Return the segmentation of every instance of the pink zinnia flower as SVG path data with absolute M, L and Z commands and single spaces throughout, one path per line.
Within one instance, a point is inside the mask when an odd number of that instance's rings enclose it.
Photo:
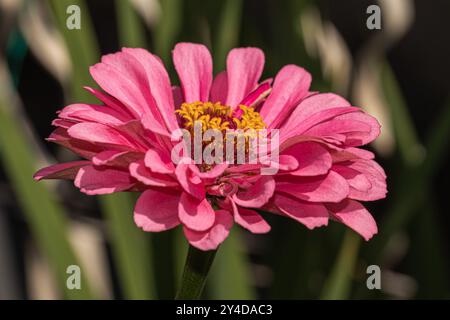
M 71 179 L 82 192 L 91 195 L 128 191 L 142 192 L 134 210 L 134 222 L 146 232 L 160 232 L 181 225 L 190 244 L 202 250 L 212 250 L 225 240 L 234 222 L 254 233 L 267 233 L 271 227 L 256 210 L 261 209 L 294 219 L 311 229 L 327 225 L 330 219 L 341 222 L 354 230 L 367 240 L 377 233 L 377 226 L 371 215 L 360 202 L 384 198 L 386 194 L 386 176 L 371 152 L 357 148 L 374 140 L 380 134 L 380 126 L 376 120 L 335 94 L 310 92 L 311 75 L 304 69 L 294 65 L 287 65 L 280 70 L 274 80 L 260 81 L 265 59 L 262 51 L 256 48 L 236 48 L 228 54 L 226 70 L 213 77 L 211 56 L 206 46 L 180 42 L 173 51 L 173 60 L 182 87 L 172 86 L 166 70 L 158 57 L 142 49 L 124 49 L 120 52 L 104 56 L 101 62 L 90 68 L 91 75 L 103 90 L 85 88 L 104 104 L 73 104 L 64 108 L 53 123 L 57 128 L 48 139 L 73 151 L 86 160 L 55 165 L 41 170 L 35 174 L 35 179 Z M 191 129 L 195 120 L 202 121 L 207 127 L 255 129 L 263 127 L 270 131 L 279 128 L 280 140 L 279 171 L 274 175 L 260 175 L 260 165 L 236 165 L 224 163 L 213 166 L 200 165 L 185 161 L 175 164 L 171 161 L 171 152 L 176 142 L 171 140 L 171 133 L 180 128 Z

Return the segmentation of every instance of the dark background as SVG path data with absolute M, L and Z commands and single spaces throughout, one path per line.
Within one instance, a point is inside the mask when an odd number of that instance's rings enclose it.
M 450 298 L 449 262 L 450 222 L 448 206 L 450 175 L 448 147 L 445 139 L 441 143 L 438 160 L 429 168 L 419 164 L 409 167 L 403 162 L 397 146 L 389 152 L 379 152 L 377 159 L 388 173 L 388 199 L 367 204 L 382 230 L 395 212 L 403 210 L 407 218 L 393 228 L 384 239 L 362 244 L 346 298 L 439 298 Z M 383 53 L 383 59 L 388 62 L 397 81 L 420 144 L 424 146 L 426 163 L 429 140 L 450 105 L 448 101 L 450 88 L 450 51 L 449 32 L 450 2 L 445 0 L 425 1 L 411 1 L 415 14 L 411 27 Z M 267 236 L 242 235 L 244 241 L 257 298 L 319 298 L 336 261 L 342 243 L 344 228 L 335 224 L 328 228 L 311 231 L 278 217 L 268 217 L 273 231 Z M 304 66 L 315 75 L 313 84 L 320 88 L 327 88 L 329 80 L 322 76 L 320 59 L 307 54 L 294 26 L 301 6 L 291 1 L 259 0 L 245 0 L 243 4 L 241 22 L 237 45 L 262 47 L 266 54 L 265 76 L 273 76 L 282 65 L 292 63 Z M 25 43 L 21 51 L 20 30 L 13 26 L 1 47 L 12 74 L 27 117 L 41 141 L 48 137 L 55 114 L 66 102 L 63 87 L 46 69 Z M 15 290 L 5 293 L 5 298 L 33 299 L 27 284 L 29 273 L 26 268 L 25 249 L 32 240 L 26 219 L 22 213 L 17 193 L 12 189 L 4 167 L 0 167 L 0 208 L 4 254 L 0 263 L 13 266 L 0 274 L 0 287 L 7 277 Z M 322 19 L 333 23 L 348 47 L 353 63 L 353 76 L 359 63 L 364 63 L 363 48 L 383 31 L 371 31 L 366 28 L 366 7 L 376 1 L 356 0 L 334 1 L 305 1 L 319 9 Z M 210 34 L 214 35 L 222 5 L 221 1 L 189 1 L 183 3 L 181 27 L 177 33 L 175 41 L 205 42 L 204 25 L 209 25 Z M 102 55 L 120 49 L 116 12 L 113 0 L 87 1 Z M 71 219 L 84 221 L 96 225 L 103 223 L 96 199 L 80 194 L 71 184 L 63 182 L 58 189 L 64 204 Z M 365 289 L 365 266 L 369 264 L 376 264 L 389 274 L 383 280 L 383 290 L 374 292 Z M 109 277 L 113 289 L 112 298 L 124 298 L 111 250 L 111 242 L 102 230 L 104 247 L 110 272 Z M 170 298 L 176 285 L 161 275 L 157 290 L 159 298 Z M 62 157 L 61 151 L 54 145 L 45 142 L 44 147 L 57 159 Z M 146 28 L 145 36 L 151 51 L 154 40 L 152 29 Z M 163 235 L 155 235 L 151 241 L 165 241 Z M 351 85 L 346 95 L 351 100 L 354 95 Z M 420 180 L 425 169 L 428 174 L 428 179 Z M 155 262 L 155 271 L 165 267 Z M 214 47 L 214 36 L 208 46 Z M 402 118 L 393 122 L 402 124 Z M 388 119 L 392 116 L 388 108 Z M 4 21 L 4 11 L 0 17 Z

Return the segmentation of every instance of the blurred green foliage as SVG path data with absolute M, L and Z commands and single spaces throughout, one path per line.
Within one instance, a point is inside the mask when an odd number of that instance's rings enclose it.
M 410 271 L 421 285 L 417 297 L 441 297 L 449 295 L 447 270 L 448 262 L 442 244 L 442 234 L 436 219 L 433 196 L 429 192 L 432 178 L 441 166 L 450 142 L 450 104 L 446 106 L 431 130 L 427 142 L 420 142 L 406 102 L 388 62 L 383 62 L 381 73 L 382 93 L 388 102 L 389 117 L 393 125 L 397 152 L 387 160 L 399 169 L 389 175 L 390 190 L 395 189 L 394 195 L 388 199 L 386 212 L 379 224 L 380 233 L 368 244 L 363 244 L 352 231 L 343 232 L 344 227 L 333 224 L 325 230 L 309 231 L 293 223 L 268 217 L 273 227 L 271 242 L 262 254 L 262 262 L 249 256 L 243 235 L 236 226 L 230 237 L 220 248 L 210 274 L 205 297 L 213 299 L 304 298 L 340 299 L 349 298 L 389 297 L 387 293 L 369 292 L 365 287 L 365 265 L 370 264 L 383 265 L 387 248 L 395 235 L 402 230 L 412 229 L 411 246 L 417 243 L 423 244 L 407 258 L 412 260 Z M 149 28 L 130 0 L 115 0 L 119 46 L 144 47 L 158 54 L 169 67 L 172 79 L 176 79 L 171 64 L 171 50 L 177 41 L 203 42 L 213 51 L 215 72 L 225 69 L 226 53 L 233 47 L 250 45 L 260 47 L 266 52 L 266 67 L 264 76 L 273 76 L 282 65 L 293 62 L 311 71 L 314 78 L 313 89 L 327 90 L 330 86 L 329 78 L 323 76 L 322 61 L 308 54 L 300 24 L 300 14 L 309 6 L 316 6 L 316 1 L 308 0 L 265 1 L 268 13 L 264 26 L 250 14 L 253 8 L 243 0 L 208 1 L 194 0 L 160 0 L 160 17 Z M 2 162 L 39 248 L 50 262 L 58 287 L 66 298 L 95 298 L 86 279 L 82 290 L 66 290 L 66 266 L 78 263 L 67 236 L 67 216 L 55 190 L 44 184 L 33 183 L 31 178 L 37 166 L 31 143 L 19 128 L 21 123 L 8 105 L 13 104 L 6 94 L 0 94 L 0 141 Z M 114 264 L 118 274 L 118 283 L 125 299 L 173 298 L 179 282 L 187 246 L 181 230 L 149 235 L 135 227 L 132 218 L 135 195 L 121 194 L 98 198 L 103 217 L 107 226 L 107 237 L 111 244 Z M 92 98 L 83 90 L 83 86 L 95 86 L 89 74 L 89 67 L 100 60 L 99 43 L 86 2 L 82 0 L 50 0 L 51 11 L 70 55 L 72 68 L 71 81 L 65 91 L 67 104 L 76 101 L 93 102 Z M 66 7 L 74 4 L 80 6 L 83 14 L 81 30 L 67 30 L 66 25 Z M 266 288 L 256 286 L 257 275 L 253 271 L 262 264 L 270 271 L 264 277 L 269 283 Z

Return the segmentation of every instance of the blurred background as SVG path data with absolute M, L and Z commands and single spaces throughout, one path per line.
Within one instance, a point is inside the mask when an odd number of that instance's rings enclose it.
M 0 0 L 0 299 L 172 299 L 177 288 L 188 246 L 179 230 L 158 234 L 146 234 L 134 226 L 132 212 L 136 194 L 93 197 L 83 195 L 69 182 L 36 183 L 31 179 L 35 170 L 49 164 L 74 159 L 74 155 L 44 140 L 52 130 L 51 123 L 57 110 L 70 103 L 92 101 L 81 86 L 93 84 L 87 68 L 98 61 L 101 55 L 117 51 L 123 46 L 146 48 L 162 57 L 175 80 L 169 53 L 178 41 L 202 42 L 212 50 L 216 72 L 223 69 L 227 52 L 235 46 L 258 46 L 267 54 L 264 78 L 273 76 L 285 64 L 292 63 L 305 67 L 313 74 L 312 90 L 337 92 L 378 118 L 382 125 L 382 135 L 370 148 L 387 172 L 389 194 L 385 200 L 366 204 L 379 225 L 379 234 L 367 243 L 338 223 L 311 231 L 285 218 L 265 215 L 273 229 L 268 235 L 256 236 L 235 227 L 219 251 L 208 280 L 205 299 L 450 299 L 450 225 L 449 198 L 450 82 L 449 1 L 389 0 L 244 0 Z M 381 269 L 381 290 L 369 290 L 366 285 L 368 265 L 378 265 Z M 69 265 L 81 266 L 81 290 L 69 290 L 66 285 Z M 66 26 L 69 5 L 77 5 L 81 10 L 81 30 L 69 30 Z M 381 30 L 368 30 L 366 23 L 371 14 L 366 11 L 371 4 L 381 7 Z

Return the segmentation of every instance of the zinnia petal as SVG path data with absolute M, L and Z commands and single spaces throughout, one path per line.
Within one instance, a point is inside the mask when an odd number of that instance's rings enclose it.
M 387 192 L 386 183 L 386 176 L 383 170 L 375 161 L 371 160 L 360 159 L 342 163 L 338 163 L 334 165 L 332 170 L 338 173 L 348 181 L 350 188 L 349 198 L 357 200 L 368 201 L 372 201 L 381 199 L 385 197 Z
M 72 138 L 82 140 L 102 146 L 119 148 L 123 150 L 126 149 L 134 149 L 135 145 L 118 131 L 108 126 L 99 123 L 84 122 L 75 125 L 68 129 L 68 133 Z
M 378 232 L 377 226 L 375 221 L 370 213 L 359 202 L 352 200 L 346 200 L 342 202 L 337 204 L 327 204 L 327 207 L 334 218 L 340 222 L 346 225 L 358 233 L 367 241 L 375 234 Z
M 136 118 L 140 118 L 145 112 L 145 111 L 150 109 L 147 101 L 151 100 L 148 89 L 142 90 L 141 86 L 145 83 L 140 68 L 136 63 L 131 67 L 130 59 L 129 55 L 125 55 L 121 52 L 110 56 L 107 61 L 117 60 L 121 64 L 110 65 L 109 63 L 105 63 L 103 58 L 102 62 L 95 65 L 90 68 L 90 72 L 95 81 L 99 84 L 102 89 L 125 105 L 130 113 Z M 129 67 L 120 67 L 122 63 L 127 63 Z M 135 75 L 135 73 L 141 74 L 139 76 Z M 124 57 L 128 58 L 125 61 Z
M 75 161 L 73 162 L 63 163 L 54 165 L 41 169 L 34 174 L 33 178 L 38 181 L 44 179 L 64 179 L 73 180 L 77 173 L 80 168 L 87 165 L 90 165 L 90 161 Z
M 154 149 L 149 149 L 145 155 L 145 165 L 152 171 L 157 173 L 166 174 L 174 173 L 175 167 L 172 162 L 169 156 L 162 151 L 158 151 Z
M 227 97 L 228 93 L 228 79 L 227 72 L 223 71 L 216 75 L 216 76 L 213 81 L 210 94 L 210 100 L 213 102 L 219 102 L 223 104 L 227 103 L 226 102 Z
M 180 43 L 175 46 L 173 53 L 173 61 L 180 80 L 184 96 L 184 101 L 189 102 L 204 101 L 208 101 L 212 80 L 212 60 L 210 52 L 204 45 L 188 43 Z
M 271 228 L 269 224 L 264 220 L 262 216 L 253 210 L 242 208 L 237 208 L 239 207 L 231 200 L 234 217 L 235 222 L 251 232 L 257 234 L 263 234 L 269 232 Z
M 312 115 L 324 110 L 332 109 L 342 107 L 351 107 L 351 104 L 346 100 L 344 98 L 332 93 L 322 93 L 318 94 L 314 94 L 308 97 L 301 101 L 301 102 L 290 116 L 288 122 L 291 121 L 298 124 L 303 122 L 308 119 Z
M 198 199 L 205 199 L 205 188 L 203 183 L 199 177 L 196 177 L 194 173 L 191 168 L 192 164 L 188 163 L 182 159 L 175 169 L 175 173 L 178 180 L 183 189 L 188 193 L 194 197 Z
M 340 202 L 348 196 L 349 192 L 349 186 L 346 180 L 338 174 L 332 171 L 327 174 L 328 175 L 316 177 L 293 177 L 287 176 L 277 177 L 277 183 L 276 188 L 277 192 L 281 192 L 286 193 L 305 201 L 314 202 Z
M 67 130 L 60 128 L 56 128 L 46 140 L 61 145 L 84 158 L 90 159 L 94 156 L 100 152 L 104 151 L 104 148 L 102 147 L 86 141 L 71 138 L 67 132 Z
M 169 175 L 153 172 L 145 165 L 143 160 L 129 164 L 129 168 L 130 174 L 136 179 L 146 185 L 156 187 L 168 187 L 175 188 L 179 186 L 177 182 L 172 178 Z
M 137 226 L 148 232 L 158 232 L 168 230 L 173 228 L 180 224 L 178 217 L 178 203 L 180 196 L 180 194 L 150 189 L 142 193 L 142 194 L 137 201 L 134 212 L 134 220 Z
M 215 213 L 213 209 L 206 198 L 201 200 L 193 197 L 187 193 L 184 192 L 181 196 L 178 209 L 179 217 L 180 221 L 187 227 L 192 230 L 199 231 L 203 231 L 207 230 L 213 226 L 215 219 Z
M 125 105 L 115 98 L 108 94 L 99 90 L 86 86 L 83 88 L 93 95 L 99 100 L 104 103 L 107 107 L 112 109 L 116 112 L 127 118 L 127 120 L 132 120 L 133 118 L 133 114 L 129 111 Z
M 311 82 L 311 75 L 304 69 L 294 65 L 287 65 L 280 70 L 275 79 L 272 91 L 268 98 L 262 107 L 260 113 L 268 128 L 277 128 L 292 111 L 303 98 L 307 96 Z
M 261 176 L 251 187 L 244 191 L 236 193 L 233 197 L 233 201 L 240 206 L 254 208 L 259 208 L 266 204 L 268 200 L 272 197 L 275 189 L 275 180 L 270 176 Z
M 187 227 L 182 228 L 186 237 L 191 245 L 199 249 L 204 251 L 213 250 L 217 249 L 218 247 L 227 237 L 233 224 L 233 217 L 228 211 L 224 210 L 219 210 L 215 212 L 215 221 L 213 226 L 208 230 L 201 232 L 192 230 Z
M 288 196 L 280 194 L 276 194 L 274 198 L 274 203 L 280 212 L 281 213 L 305 225 L 307 228 L 312 229 L 317 227 L 326 226 L 328 223 L 328 219 L 329 215 L 327 210 L 323 204 L 318 204 L 310 203 Z
M 83 192 L 89 195 L 109 194 L 127 190 L 134 186 L 136 182 L 128 172 L 109 168 L 97 168 L 93 166 L 85 166 L 80 168 L 74 181 L 75 186 L 79 188 Z
M 62 119 L 73 119 L 79 121 L 95 122 L 103 124 L 112 125 L 119 125 L 125 122 L 130 120 L 130 118 L 120 113 L 109 107 L 90 104 L 73 104 L 68 106 L 67 106 L 60 112 L 58 116 Z
M 237 48 L 230 51 L 227 58 L 227 68 L 228 90 L 228 94 L 226 104 L 234 108 L 254 89 L 255 89 L 261 76 L 264 66 L 265 59 L 264 54 L 259 48 Z
M 322 175 L 327 173 L 331 167 L 332 163 L 332 158 L 328 150 L 322 146 L 317 143 L 311 142 L 305 142 L 303 143 L 299 143 L 283 151 L 283 155 L 290 155 L 294 157 L 298 162 L 297 170 L 290 172 L 291 175 L 302 176 L 313 176 Z
M 178 127 L 175 115 L 175 111 L 171 85 L 169 76 L 164 66 L 158 57 L 143 49 L 139 48 L 124 48 L 123 52 L 132 56 L 138 61 L 143 68 L 151 95 L 153 99 L 149 102 L 154 102 L 154 104 L 159 113 L 163 118 L 168 130 L 171 132 L 177 129 Z
M 97 166 L 104 166 L 119 167 L 124 169 L 128 168 L 130 162 L 133 162 L 143 158 L 144 154 L 140 152 L 128 151 L 122 151 L 109 150 L 98 153 L 92 159 L 92 163 Z

